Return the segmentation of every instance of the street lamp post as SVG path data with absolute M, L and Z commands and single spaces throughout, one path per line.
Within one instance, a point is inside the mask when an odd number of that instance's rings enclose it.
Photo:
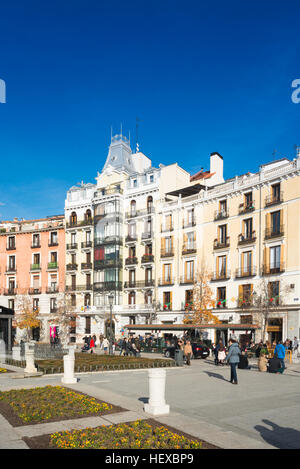
M 112 311 L 114 299 L 114 294 L 112 293 L 111 292 L 108 296 L 109 303 L 110 307 L 110 327 L 109 348 L 109 355 L 111 355 L 113 354 L 113 350 L 112 343 L 113 345 L 112 329 Z

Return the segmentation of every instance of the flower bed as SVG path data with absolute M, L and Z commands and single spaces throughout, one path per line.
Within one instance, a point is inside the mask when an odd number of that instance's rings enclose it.
M 148 368 L 163 367 L 168 367 L 175 366 L 175 362 L 171 360 L 139 357 L 102 355 L 75 353 L 75 372 L 102 371 Z M 36 360 L 35 362 L 38 370 L 45 374 L 58 373 L 63 373 L 63 360 Z
M 16 426 L 20 425 L 46 422 L 77 418 L 95 415 L 101 415 L 116 412 L 124 410 L 120 408 L 86 395 L 61 386 L 49 386 L 28 389 L 22 389 L 0 392 L 0 409 L 2 414 L 9 420 L 11 424 Z
M 107 426 L 60 432 L 33 438 L 23 438 L 30 448 L 37 448 L 44 449 L 48 448 L 63 449 L 216 449 L 216 447 L 191 436 L 166 426 L 163 426 L 150 418 L 149 420 L 140 420 L 129 423 L 124 423 Z

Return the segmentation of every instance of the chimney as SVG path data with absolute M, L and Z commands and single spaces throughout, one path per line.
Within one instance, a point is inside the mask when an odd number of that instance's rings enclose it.
M 217 152 L 213 152 L 210 156 L 210 172 L 211 174 L 215 173 L 213 177 L 214 181 L 214 183 L 219 183 L 224 182 L 223 175 L 223 157 Z

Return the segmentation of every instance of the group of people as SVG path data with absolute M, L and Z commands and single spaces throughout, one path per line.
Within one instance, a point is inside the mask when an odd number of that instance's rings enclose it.
M 84 342 L 84 344 L 81 350 L 84 352 L 89 350 L 91 354 L 95 353 L 96 343 L 97 343 L 97 339 L 96 335 L 91 336 L 90 334 L 90 336 L 86 336 L 83 338 Z M 99 336 L 99 341 L 100 349 L 103 349 L 105 354 L 107 355 L 109 350 L 109 340 L 105 337 L 102 335 Z

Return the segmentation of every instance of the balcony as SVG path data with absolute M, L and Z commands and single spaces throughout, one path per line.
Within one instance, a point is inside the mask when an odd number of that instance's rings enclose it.
M 256 275 L 256 267 L 254 266 L 250 266 L 246 268 L 244 268 L 236 269 L 235 278 L 240 278 L 251 277 Z
M 31 248 L 35 249 L 36 248 L 40 248 L 41 246 L 40 242 L 34 242 L 36 243 L 32 243 Z
M 148 240 L 153 238 L 153 232 L 144 232 L 143 234 L 142 232 L 141 240 L 143 241 Z
M 158 281 L 158 286 L 170 286 L 174 285 L 175 281 L 174 278 L 160 278 Z
M 10 251 L 15 250 L 16 250 L 16 245 L 14 244 L 10 245 L 9 244 L 6 248 L 6 250 Z
M 226 238 L 218 240 L 219 239 L 215 239 L 214 242 L 214 249 L 219 249 L 226 248 L 230 246 L 230 237 L 226 237 Z
M 256 237 L 255 230 L 247 235 L 242 234 L 239 234 L 238 239 L 238 245 L 244 245 L 253 243 L 256 241 Z
M 227 308 L 226 301 L 228 300 L 220 298 L 218 300 L 217 298 L 216 307 L 218 309 L 225 309 Z
M 211 279 L 211 281 L 227 280 L 230 279 L 231 275 L 230 270 L 226 269 L 227 270 L 222 270 L 218 272 L 217 271 L 213 272 Z
M 67 250 L 76 250 L 78 248 L 78 244 L 76 243 L 69 243 L 71 244 L 67 244 L 66 247 Z
M 7 289 L 4 289 L 3 294 L 6 296 L 12 296 L 17 294 L 17 288 L 15 287 L 11 287 Z
M 94 265 L 95 269 L 117 268 L 121 268 L 123 263 L 122 259 L 106 259 L 102 260 L 95 260 Z
M 77 270 L 78 266 L 78 264 L 74 263 L 70 263 L 66 265 L 66 270 L 68 271 L 72 271 Z
M 168 225 L 161 225 L 161 232 L 169 232 L 174 230 L 174 225 L 172 224 Z
M 195 245 L 190 245 L 192 246 L 184 246 L 182 249 L 182 255 L 187 255 L 194 254 L 198 251 L 197 250 Z
M 183 229 L 186 228 L 194 227 L 196 225 L 196 221 L 194 218 L 190 220 L 183 220 L 182 227 Z
M 106 281 L 102 282 L 98 282 L 94 283 L 94 290 L 95 292 L 112 291 L 121 291 L 122 289 L 122 282 L 118 281 Z
M 91 270 L 93 268 L 93 264 L 90 262 L 88 263 L 81 263 L 81 270 Z
M 58 312 L 58 308 L 56 307 L 50 307 L 50 313 L 52 314 L 56 314 Z
M 125 242 L 126 243 L 133 243 L 137 241 L 137 235 L 128 235 L 127 237 L 126 235 Z
M 94 287 L 90 284 L 86 285 L 66 285 L 65 289 L 66 289 L 67 292 L 84 291 L 91 291 L 93 288 Z
M 226 208 L 226 210 L 219 210 L 215 211 L 214 216 L 214 221 L 217 221 L 225 219 L 229 217 L 229 212 Z
M 31 264 L 30 269 L 32 271 L 40 270 L 41 269 L 41 265 L 38 263 L 36 264 Z
M 48 265 L 48 270 L 57 269 L 58 269 L 58 262 L 49 262 Z
M 49 286 L 47 287 L 46 288 L 46 293 L 49 294 L 54 293 L 58 293 L 59 291 L 59 287 L 57 286 Z
M 130 289 L 147 288 L 151 288 L 155 286 L 155 282 L 152 278 L 151 280 L 144 280 L 140 281 L 132 280 L 126 281 L 124 284 L 124 289 Z
M 138 264 L 138 260 L 137 257 L 129 257 L 125 259 L 125 265 L 134 265 Z
M 265 199 L 265 207 L 273 206 L 274 205 L 281 204 L 283 201 L 283 193 L 281 190 L 280 193 L 268 196 Z
M 248 203 L 243 203 L 239 205 L 239 215 L 240 215 L 244 214 L 249 213 L 255 210 L 254 202 L 250 202 L 247 204 Z
M 41 288 L 29 288 L 28 293 L 30 295 L 36 295 L 41 294 L 42 291 Z
M 122 245 L 122 238 L 119 236 L 109 236 L 101 238 L 96 238 L 95 243 L 95 247 L 98 247 L 108 245 Z
M 9 265 L 8 267 L 7 265 L 6 272 L 7 273 L 16 273 L 17 271 L 16 265 Z
M 280 226 L 268 228 L 265 229 L 265 239 L 269 239 L 276 238 L 284 236 L 284 225 L 280 225 Z
M 92 248 L 93 244 L 93 242 L 91 241 L 87 241 L 89 242 L 82 242 L 81 244 L 81 248 L 84 249 Z
M 283 262 L 279 262 L 271 265 L 269 264 L 264 264 L 262 267 L 262 275 L 268 275 L 279 274 L 285 271 L 285 265 Z
M 183 285 L 193 285 L 195 283 L 195 279 L 194 277 L 190 278 L 185 277 L 187 276 L 183 276 L 181 277 L 180 278 L 180 284 Z
M 253 306 L 253 302 L 251 298 L 250 299 L 247 295 L 243 297 L 239 299 L 238 298 L 237 304 L 237 308 L 251 308 Z
M 168 249 L 162 249 L 161 252 L 160 256 L 161 258 L 172 257 L 174 256 L 174 252 L 172 248 Z
M 66 223 L 66 227 L 67 229 L 70 228 L 80 227 L 89 226 L 93 224 L 93 218 L 88 218 L 90 219 L 87 219 L 79 221 L 71 221 Z
M 153 263 L 154 261 L 154 255 L 150 254 L 144 254 L 141 259 L 141 264 L 149 263 Z
M 58 240 L 51 240 L 48 242 L 48 246 L 51 247 L 57 246 L 59 245 Z

